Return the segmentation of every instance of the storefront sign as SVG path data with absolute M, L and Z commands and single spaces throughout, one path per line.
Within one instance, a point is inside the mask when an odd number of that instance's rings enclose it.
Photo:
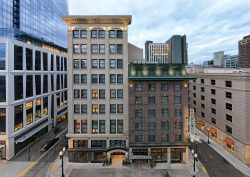
M 189 125 L 190 129 L 189 128 L 190 131 L 189 132 L 190 136 L 195 136 L 195 122 L 194 109 L 190 109 Z

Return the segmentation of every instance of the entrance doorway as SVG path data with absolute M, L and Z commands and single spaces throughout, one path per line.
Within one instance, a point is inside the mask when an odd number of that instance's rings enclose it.
M 115 153 L 111 153 L 112 165 L 112 166 L 117 167 L 121 167 L 122 165 L 123 160 L 125 160 L 125 153 L 121 152 L 113 152 Z

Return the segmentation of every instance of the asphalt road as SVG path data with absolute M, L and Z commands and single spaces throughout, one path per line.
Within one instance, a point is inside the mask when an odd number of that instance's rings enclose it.
M 198 144 L 198 158 L 205 167 L 209 175 L 209 177 L 248 177 L 235 168 L 226 160 L 215 151 L 209 146 L 204 142 L 200 143 L 202 144 Z
M 64 147 L 67 145 L 67 140 L 66 135 L 67 131 L 61 135 L 60 138 L 59 142 L 56 143 L 42 158 L 38 160 L 37 164 L 33 166 L 30 171 L 23 176 L 26 177 L 45 177 L 48 169 L 49 169 L 50 165 L 54 162 L 57 157 L 58 157 L 59 153 L 62 149 Z

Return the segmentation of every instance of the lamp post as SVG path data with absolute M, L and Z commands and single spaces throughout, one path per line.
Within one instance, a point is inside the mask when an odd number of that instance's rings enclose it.
M 62 158 L 62 166 L 61 164 L 62 170 L 62 176 L 60 177 L 66 177 L 64 176 L 63 163 L 63 157 L 66 151 L 66 150 L 65 146 L 62 151 L 59 152 L 59 156 L 61 160 Z
M 207 143 L 210 144 L 209 137 L 210 132 L 209 134 L 210 131 L 210 128 L 207 128 L 208 135 L 208 139 Z
M 193 161 L 194 165 L 193 163 L 194 167 L 193 170 L 194 168 L 194 173 L 193 177 L 195 177 L 195 161 L 197 160 L 198 156 L 197 152 L 196 154 L 195 152 L 192 148 L 192 152 L 194 163 Z
M 198 140 L 196 140 L 192 138 L 191 137 L 190 141 L 195 144 L 195 152 L 198 153 L 198 148 L 197 143 L 198 145 L 197 141 Z

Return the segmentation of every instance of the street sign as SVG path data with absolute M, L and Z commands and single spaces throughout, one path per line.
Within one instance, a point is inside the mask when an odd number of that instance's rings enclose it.
M 195 122 L 194 109 L 190 109 L 189 124 L 189 134 L 190 136 L 194 136 L 195 134 Z

